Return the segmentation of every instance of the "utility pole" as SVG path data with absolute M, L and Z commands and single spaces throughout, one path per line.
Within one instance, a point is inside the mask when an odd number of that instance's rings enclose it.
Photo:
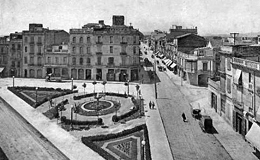
M 154 79 L 155 93 L 155 99 L 157 99 L 157 91 L 156 78 L 155 80 L 156 76 L 156 58 L 154 58 Z
M 234 46 L 235 44 L 235 38 L 240 34 L 238 33 L 232 32 L 234 33 L 230 33 L 230 37 L 231 35 L 234 39 Z

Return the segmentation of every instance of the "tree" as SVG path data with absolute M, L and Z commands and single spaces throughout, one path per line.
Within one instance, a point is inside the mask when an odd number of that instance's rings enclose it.
M 106 92 L 105 87 L 105 86 L 107 82 L 105 81 L 102 82 L 102 83 L 104 86 L 104 94 Z
M 86 83 L 82 83 L 84 84 L 82 85 L 84 89 L 84 95 L 85 93 Z
M 95 86 L 97 83 L 98 82 L 94 81 L 92 83 L 94 86 L 94 94 L 95 92 Z

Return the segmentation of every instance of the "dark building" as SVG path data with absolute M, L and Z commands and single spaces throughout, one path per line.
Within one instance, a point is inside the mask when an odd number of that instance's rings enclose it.
M 4 77 L 8 76 L 8 70 L 6 68 L 8 64 L 8 60 L 9 44 L 9 36 L 3 36 L 5 37 L 0 37 L 0 77 Z

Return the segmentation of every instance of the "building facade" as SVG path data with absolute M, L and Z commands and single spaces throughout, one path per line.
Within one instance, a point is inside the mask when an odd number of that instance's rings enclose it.
M 9 36 L 3 36 L 5 37 L 0 37 L 0 77 L 7 77 L 8 75 L 8 70 L 5 68 L 8 66 L 8 62 L 9 46 Z
M 139 79 L 139 71 L 140 67 L 139 58 L 140 32 L 131 26 L 124 26 L 124 16 L 113 16 L 113 22 L 112 26 L 105 25 L 102 20 L 97 23 L 90 23 L 84 26 L 80 29 L 70 29 L 70 49 L 69 60 L 70 68 L 69 73 L 73 79 L 99 80 L 116 81 L 125 81 L 127 80 L 134 81 Z
M 46 28 L 45 27 L 44 29 L 42 24 L 29 24 L 29 30 L 27 31 L 23 31 L 23 68 L 22 75 L 23 77 L 38 78 L 45 78 L 47 73 L 47 68 L 45 68 L 45 62 L 46 58 L 45 53 L 46 49 L 53 45 L 57 45 L 65 43 L 68 43 L 69 39 L 69 34 L 63 30 L 50 30 Z
M 22 33 L 17 33 L 17 32 L 15 33 L 11 33 L 10 36 L 9 46 L 8 63 L 7 68 L 8 76 L 13 77 L 11 76 L 20 77 L 22 76 Z

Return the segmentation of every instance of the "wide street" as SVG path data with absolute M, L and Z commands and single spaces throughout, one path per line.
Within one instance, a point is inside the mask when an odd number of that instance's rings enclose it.
M 1 130 L 0 135 L 0 145 L 9 159 L 30 160 L 47 160 L 45 159 L 51 160 L 58 159 L 62 160 L 64 159 L 69 159 L 63 154 L 55 147 L 35 129 L 23 118 L 12 109 L 8 104 L 4 103 L 2 99 L 0 99 L 0 122 L 1 120 L 0 126 Z

